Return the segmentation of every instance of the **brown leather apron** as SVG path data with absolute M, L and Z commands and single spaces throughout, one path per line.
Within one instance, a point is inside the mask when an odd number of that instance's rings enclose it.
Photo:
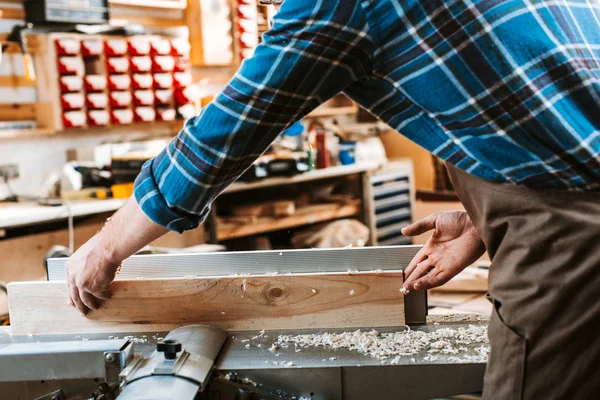
M 458 194 L 484 242 L 492 262 L 489 277 L 489 294 L 494 305 L 494 309 L 489 328 L 491 352 L 484 380 L 484 399 L 600 399 L 600 193 L 551 190 L 537 190 L 485 181 L 449 165 L 449 171 Z

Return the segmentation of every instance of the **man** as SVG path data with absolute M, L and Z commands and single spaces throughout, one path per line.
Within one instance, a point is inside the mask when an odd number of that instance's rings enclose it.
M 188 121 L 180 134 L 158 157 L 146 164 L 136 182 L 135 194 L 98 235 L 83 246 L 68 262 L 69 299 L 83 313 L 98 307 L 99 301 L 109 297 L 109 286 L 123 260 L 170 229 L 179 232 L 197 227 L 208 214 L 212 200 L 253 162 L 280 132 L 340 90 L 409 138 L 447 161 L 457 191 L 468 212 L 437 213 L 404 229 L 408 236 L 434 229 L 434 234 L 405 272 L 405 290 L 425 290 L 445 283 L 487 250 L 493 261 L 490 271 L 490 294 L 495 307 L 489 330 L 492 350 L 485 379 L 484 397 L 498 399 L 588 399 L 596 397 L 600 388 L 599 292 L 600 283 L 600 6 L 596 1 L 354 0 L 286 0 L 252 59 L 246 60 L 225 90 L 199 116 Z

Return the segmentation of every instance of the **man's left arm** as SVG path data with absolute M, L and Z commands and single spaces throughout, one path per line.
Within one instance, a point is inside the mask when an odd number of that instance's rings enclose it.
M 373 44 L 359 0 L 289 0 L 284 2 L 271 30 L 265 34 L 253 57 L 245 61 L 238 72 L 221 94 L 196 117 L 188 120 L 180 133 L 158 157 L 146 163 L 136 182 L 134 197 L 93 240 L 74 255 L 68 264 L 68 280 L 71 302 L 83 313 L 97 308 L 100 300 L 108 296 L 108 287 L 114 278 L 121 261 L 169 230 L 180 232 L 197 227 L 208 215 L 212 201 L 259 157 L 283 130 L 350 85 L 369 74 L 372 69 Z M 132 233 L 130 223 L 136 224 Z

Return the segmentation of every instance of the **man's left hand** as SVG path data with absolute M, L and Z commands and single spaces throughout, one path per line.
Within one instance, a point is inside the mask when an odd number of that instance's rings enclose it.
M 405 282 L 403 286 L 405 293 L 415 290 L 426 290 L 440 286 L 444 284 L 484 254 L 485 247 L 467 213 L 463 211 L 448 211 L 435 213 L 402 229 L 403 234 L 409 236 L 415 236 L 434 229 L 433 234 L 413 259 L 405 271 Z

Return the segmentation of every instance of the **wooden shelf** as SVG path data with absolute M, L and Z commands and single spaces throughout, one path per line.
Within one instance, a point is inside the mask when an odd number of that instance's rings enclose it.
M 115 4 L 120 6 L 141 7 L 151 8 L 168 9 L 175 9 L 184 10 L 187 5 L 186 0 L 109 0 L 109 4 Z
M 368 171 L 374 170 L 380 167 L 380 163 L 373 162 L 367 163 L 360 163 L 342 166 L 336 166 L 307 172 L 290 177 L 280 177 L 268 178 L 254 182 L 236 182 L 228 187 L 223 193 L 232 193 L 275 186 L 298 183 L 331 178 L 361 173 Z
M 328 204 L 326 205 L 319 205 L 309 206 L 297 209 L 295 214 L 288 217 L 278 218 L 258 218 L 253 222 L 245 224 L 235 224 L 224 222 L 219 222 L 217 237 L 218 241 L 228 240 L 269 232 L 271 232 L 338 219 L 357 215 L 360 211 L 360 204 Z
M 158 121 L 146 123 L 137 123 L 129 125 L 125 125 L 106 127 L 91 127 L 85 128 L 69 129 L 58 131 L 54 129 L 45 128 L 6 130 L 0 130 L 0 140 L 5 139 L 16 139 L 36 137 L 46 137 L 50 136 L 59 137 L 105 135 L 109 134 L 122 135 L 146 135 L 148 136 L 177 134 L 183 126 L 183 121 L 162 122 Z

